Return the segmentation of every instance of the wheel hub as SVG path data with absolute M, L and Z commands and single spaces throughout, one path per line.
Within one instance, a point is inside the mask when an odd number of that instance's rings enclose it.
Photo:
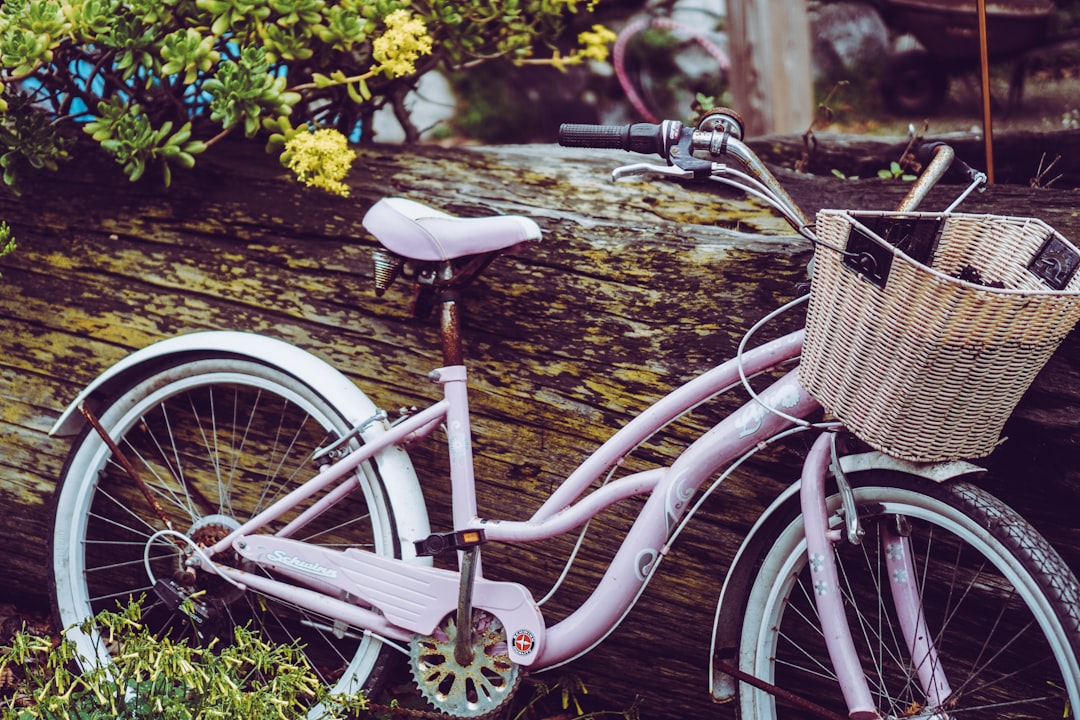
M 166 536 L 157 536 L 150 542 L 161 544 L 170 543 L 174 554 L 178 549 L 177 565 L 171 577 L 150 578 L 154 581 L 154 593 L 166 606 L 189 616 L 200 630 L 200 635 L 212 633 L 227 606 L 243 596 L 244 591 L 211 571 L 197 571 L 187 562 L 195 555 L 195 548 L 205 549 L 214 545 L 240 526 L 239 522 L 227 516 L 214 514 L 198 519 L 189 528 L 186 541 Z M 239 560 L 234 553 L 230 552 L 216 557 L 215 561 L 235 566 Z M 148 548 L 150 557 L 155 554 Z
M 240 527 L 240 522 L 228 516 L 216 514 L 203 517 L 195 521 L 189 531 L 190 538 L 200 547 L 204 548 L 209 547 L 228 536 L 231 532 Z
M 510 660 L 506 633 L 502 623 L 489 613 L 477 610 L 473 613 L 472 644 L 472 662 L 463 666 L 455 657 L 455 645 L 458 634 L 458 626 L 455 616 L 446 617 L 431 636 L 414 638 L 410 646 L 411 667 L 414 679 L 423 697 L 435 708 L 445 713 L 462 717 L 479 717 L 495 711 L 511 698 L 518 682 L 518 666 Z

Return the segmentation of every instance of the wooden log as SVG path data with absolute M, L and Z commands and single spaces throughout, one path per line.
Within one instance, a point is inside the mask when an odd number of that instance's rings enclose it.
M 499 261 L 467 293 L 464 335 L 471 362 L 481 512 L 495 517 L 526 516 L 600 441 L 663 393 L 729 355 L 750 323 L 799 292 L 811 250 L 761 205 L 728 192 L 657 182 L 608 183 L 610 167 L 639 159 L 624 153 L 572 151 L 543 147 L 462 150 L 362 147 L 349 201 L 301 188 L 272 159 L 240 149 L 174 178 L 172 190 L 130 184 L 99 163 L 88 160 L 35 183 L 21 199 L 0 193 L 0 215 L 13 226 L 21 247 L 3 262 L 0 289 L 0 395 L 3 399 L 0 493 L 8 519 L 0 529 L 7 551 L 1 570 L 8 599 L 41 599 L 48 580 L 49 498 L 69 445 L 46 434 L 62 409 L 89 380 L 136 348 L 179 333 L 220 328 L 266 333 L 296 343 L 343 369 L 384 408 L 420 404 L 435 397 L 424 375 L 440 363 L 435 327 L 409 319 L 404 288 L 375 299 L 369 257 L 373 244 L 359 222 L 369 204 L 384 194 L 405 195 L 460 214 L 525 213 L 545 229 L 545 242 Z M 691 717 L 703 711 L 713 604 L 738 541 L 758 512 L 795 477 L 804 445 L 797 440 L 757 457 L 723 486 L 673 548 L 654 583 L 624 623 L 598 649 L 569 666 L 605 704 L 618 706 L 643 695 L 643 717 Z M 1013 426 L 1015 436 L 999 462 L 1007 470 L 1024 467 L 1017 483 L 1008 471 L 990 481 L 1066 548 L 1074 568 L 1080 540 L 1068 509 L 1075 506 L 1080 480 L 1069 455 L 1076 443 L 1073 402 L 1080 354 L 1073 336 L 1037 384 Z M 563 615 L 591 589 L 637 506 L 633 501 L 598 519 L 564 588 L 543 611 L 553 619 Z M 491 545 L 485 569 L 494 578 L 525 582 L 541 596 L 560 574 L 575 537 L 508 551 Z M 852 182 L 784 174 L 794 195 L 811 212 L 825 205 L 889 208 L 907 188 L 882 181 Z M 996 188 L 971 202 L 975 208 L 1036 212 L 1067 233 L 1080 230 L 1070 194 Z M 628 461 L 630 469 L 668 459 L 737 400 L 699 409 Z M 438 443 L 411 448 L 439 529 L 448 525 L 447 468 Z M 774 333 L 800 324 L 795 312 L 777 321 Z M 1032 473 L 1040 476 L 1040 493 L 1031 492 Z
M 802 161 L 804 171 L 824 177 L 839 173 L 846 177 L 877 178 L 879 171 L 888 169 L 891 161 L 898 161 L 909 143 L 905 138 L 860 136 L 843 133 L 818 133 L 806 138 L 794 135 L 778 135 L 754 138 L 751 143 L 764 160 L 779 166 L 792 167 Z M 1057 189 L 1072 189 L 1080 187 L 1080 130 L 1063 130 L 1052 132 L 1012 131 L 994 135 L 995 183 L 1007 186 L 1046 187 Z M 985 148 L 983 137 L 966 133 L 949 133 L 941 136 L 929 133 L 926 138 L 944 140 L 954 147 L 958 156 L 974 167 L 985 169 Z

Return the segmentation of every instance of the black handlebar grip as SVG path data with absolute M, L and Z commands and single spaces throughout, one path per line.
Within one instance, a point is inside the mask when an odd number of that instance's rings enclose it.
M 963 175 L 969 182 L 976 182 L 984 173 L 973 168 L 954 154 L 954 158 L 950 166 L 949 171 Z M 924 144 L 919 148 L 919 156 L 922 161 L 927 162 L 932 159 L 937 148 L 941 146 L 945 146 L 948 144 L 938 141 Z
M 966 177 L 968 181 L 973 182 L 977 181 L 981 176 L 985 181 L 985 175 L 980 171 L 972 167 L 958 157 L 954 158 L 951 168 L 957 172 L 961 173 Z
M 634 152 L 664 154 L 664 143 L 660 125 L 648 123 L 638 123 L 629 125 L 606 125 L 564 124 L 560 127 L 558 137 L 561 146 L 612 149 L 621 149 Z

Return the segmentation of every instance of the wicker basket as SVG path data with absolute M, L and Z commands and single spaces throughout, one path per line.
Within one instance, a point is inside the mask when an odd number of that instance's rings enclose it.
M 866 443 L 893 456 L 914 461 L 936 461 L 988 455 L 998 442 L 1005 422 L 1030 383 L 1080 317 L 1080 251 L 1041 220 L 988 215 L 867 213 L 825 210 L 817 218 L 818 241 L 800 374 L 806 389 Z

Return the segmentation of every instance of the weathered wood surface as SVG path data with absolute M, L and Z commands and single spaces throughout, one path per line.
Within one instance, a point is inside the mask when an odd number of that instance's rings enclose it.
M 1012 131 L 994 136 L 994 159 L 995 181 L 1000 184 L 1026 186 L 1032 185 L 1062 189 L 1080 187 L 1080 131 L 1062 131 L 1055 132 Z M 848 177 L 875 178 L 880 170 L 887 169 L 891 160 L 899 160 L 908 143 L 905 139 L 831 133 L 811 137 L 809 156 L 805 171 L 827 177 L 837 170 Z M 807 154 L 807 141 L 795 134 L 756 138 L 754 145 L 764 160 L 791 168 Z M 985 169 L 985 147 L 983 137 L 956 133 L 929 137 L 948 141 L 956 150 L 958 156 L 974 167 Z
M 546 232 L 544 243 L 497 262 L 467 294 L 466 345 L 473 367 L 476 444 L 482 513 L 526 515 L 600 440 L 662 393 L 732 352 L 745 326 L 796 293 L 810 249 L 759 206 L 736 197 L 660 183 L 608 183 L 611 166 L 638 159 L 622 153 L 580 153 L 551 147 L 459 150 L 362 148 L 349 201 L 303 189 L 266 156 L 244 153 L 175 178 L 171 192 L 133 185 L 89 163 L 42 181 L 19 199 L 0 193 L 0 215 L 14 227 L 21 248 L 3 263 L 0 290 L 1 499 L 6 515 L 0 538 L 7 550 L 0 571 L 7 597 L 40 599 L 47 585 L 48 500 L 68 446 L 47 436 L 48 428 L 82 386 L 130 351 L 178 333 L 220 328 L 263 332 L 297 343 L 345 370 L 385 408 L 421 403 L 434 397 L 423 376 L 440 361 L 434 327 L 408 320 L 406 292 L 399 288 L 378 301 L 371 290 L 370 249 L 359 222 L 368 205 L 384 194 L 404 194 L 465 215 L 519 212 L 534 216 Z M 584 676 L 592 692 L 618 703 L 642 693 L 645 717 L 694 717 L 709 703 L 704 691 L 712 605 L 738 539 L 756 512 L 793 478 L 801 446 L 780 447 L 741 471 L 681 538 L 636 610 L 603 645 L 568 669 Z M 1073 462 L 1080 353 L 1074 336 L 1041 378 L 998 462 L 1024 470 L 995 484 L 1061 544 L 1080 546 L 1073 516 L 1080 485 Z M 906 190 L 899 184 L 791 177 L 791 191 L 811 212 L 822 206 L 891 207 Z M 971 202 L 971 209 L 1037 213 L 1065 232 L 1080 237 L 1075 194 L 997 187 Z M 594 523 L 576 573 L 546 611 L 557 617 L 589 588 L 633 510 L 633 504 Z M 508 560 L 496 547 L 486 568 L 495 577 L 526 582 L 542 594 L 562 569 L 570 541 L 537 544 Z M 446 468 L 435 445 L 412 450 L 439 524 L 446 519 Z M 715 420 L 719 411 L 705 408 L 644 451 L 642 462 L 671 457 L 681 440 Z

